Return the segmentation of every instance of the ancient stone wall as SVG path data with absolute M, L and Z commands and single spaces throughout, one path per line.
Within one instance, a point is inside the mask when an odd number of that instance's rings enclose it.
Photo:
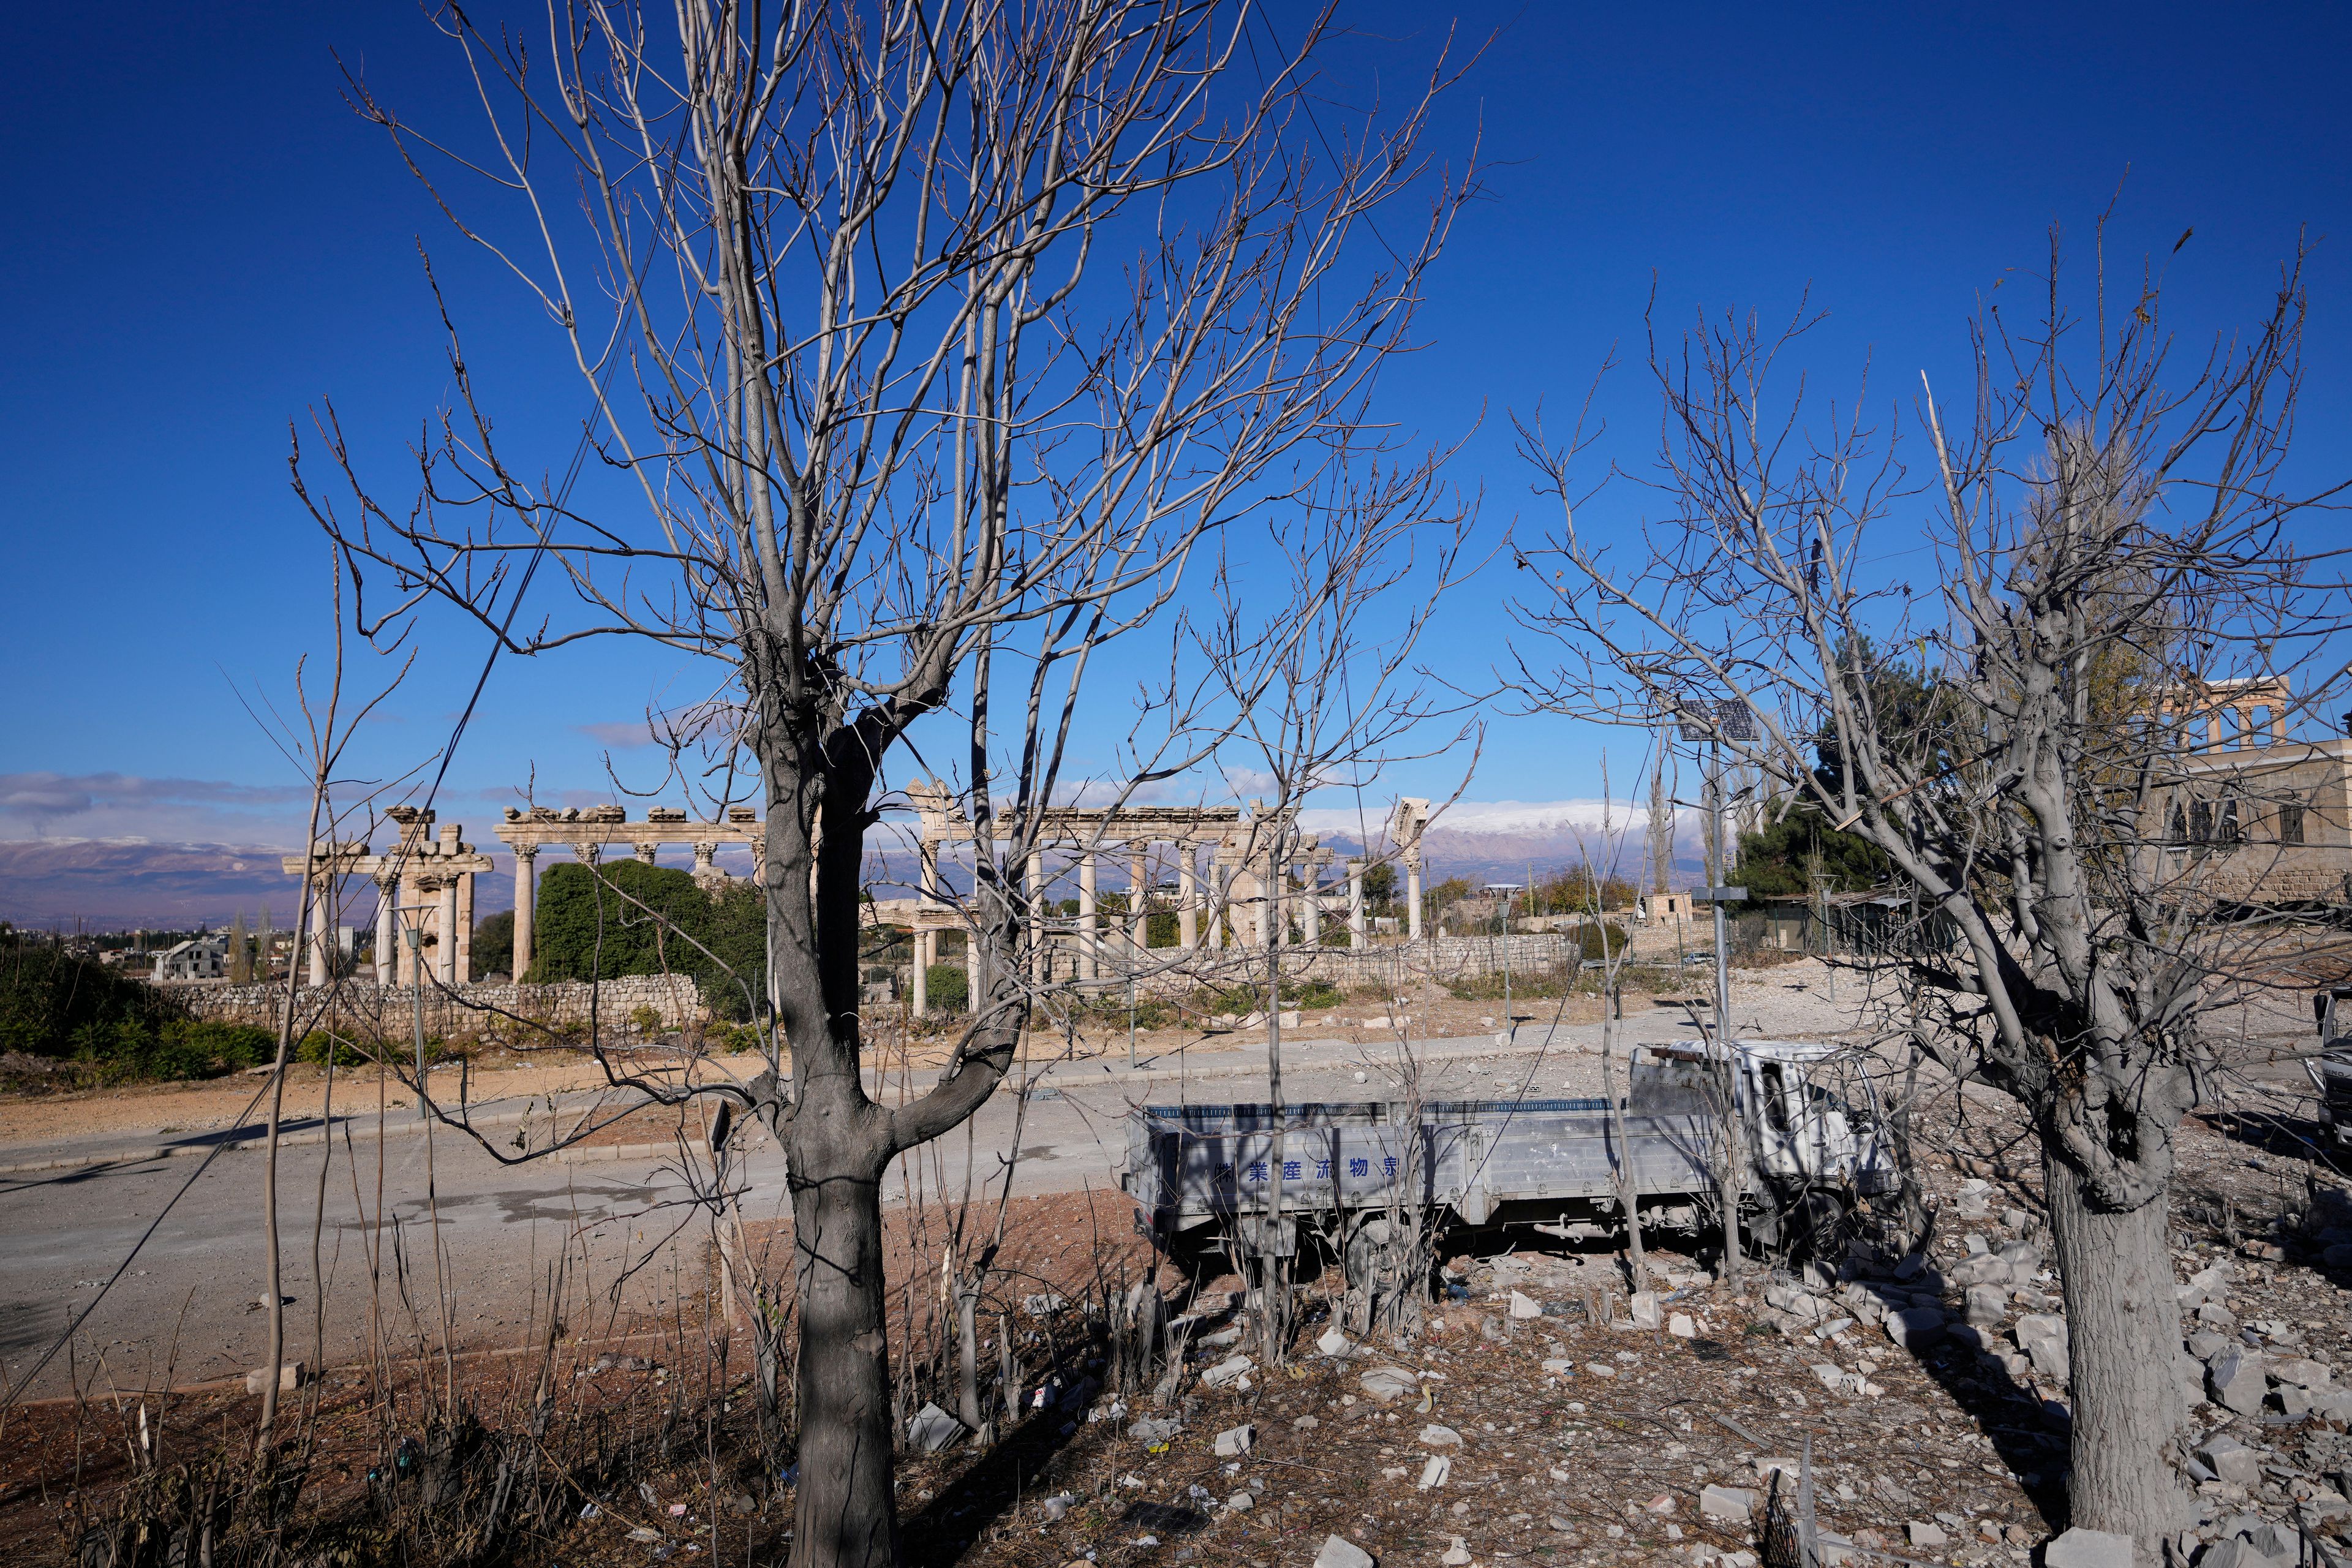
M 584 1028 L 593 1015 L 604 1028 L 625 1028 L 640 1008 L 652 1008 L 667 1030 L 706 1019 L 707 1013 L 692 980 L 670 976 L 628 976 L 596 983 L 569 982 L 544 984 L 473 984 L 448 992 L 428 985 L 424 994 L 426 1031 L 436 1037 L 498 1033 L 510 1016 L 557 1028 Z M 275 1027 L 284 1003 L 283 986 L 189 984 L 165 988 L 198 1018 Z M 333 998 L 344 1012 L 388 1029 L 411 1026 L 416 995 L 409 987 L 379 987 L 369 980 L 347 981 Z M 299 997 L 302 1016 L 309 1016 L 330 999 L 327 994 L 304 987 Z

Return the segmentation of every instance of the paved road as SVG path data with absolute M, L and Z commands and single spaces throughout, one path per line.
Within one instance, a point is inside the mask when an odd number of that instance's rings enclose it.
M 425 1239 L 436 1230 L 461 1349 L 516 1343 L 556 1258 L 574 1248 L 568 1290 L 575 1332 L 598 1320 L 614 1296 L 625 1310 L 656 1310 L 698 1284 L 709 1225 L 693 1207 L 676 1157 L 641 1150 L 621 1159 L 506 1166 L 446 1130 L 428 1140 L 408 1124 L 378 1141 L 372 1114 L 338 1128 L 336 1141 L 300 1142 L 280 1155 L 290 1356 L 309 1357 L 314 1305 L 309 1236 L 325 1161 L 326 1363 L 347 1363 L 363 1353 L 378 1308 L 413 1334 L 395 1266 L 405 1258 L 416 1310 L 430 1322 L 433 1251 Z M 206 1163 L 188 1152 L 235 1134 L 181 1141 L 171 1158 L 147 1158 L 0 1175 L 0 1366 L 13 1385 L 102 1286 L 169 1202 L 194 1179 L 77 1335 L 73 1365 L 86 1385 L 135 1387 L 237 1375 L 264 1360 L 258 1154 L 236 1146 Z M 1000 1093 L 969 1126 L 928 1152 L 919 1183 L 961 1184 L 966 1160 L 985 1179 L 1019 1146 L 1018 1194 L 1115 1186 L 1130 1105 L 1263 1100 L 1266 1090 L 1264 1043 L 1252 1049 L 1189 1052 L 1143 1062 L 1062 1063 L 1034 1071 L 1028 1094 Z M 1496 1098 L 1598 1090 L 1597 1025 L 1550 1031 L 1537 1024 L 1508 1036 L 1416 1042 L 1433 1097 Z M 1302 1039 L 1285 1043 L 1286 1091 L 1293 1100 L 1395 1095 L 1397 1048 Z M 745 1215 L 756 1220 L 784 1210 L 781 1162 L 762 1142 L 749 1153 Z M 90 1158 L 142 1141 L 117 1136 L 0 1150 L 0 1164 Z M 1627 1021 L 1628 1042 L 1687 1037 L 1683 1015 L 1660 1010 Z M 69 1392 L 68 1361 L 61 1353 L 26 1388 L 33 1398 Z M 382 1291 L 372 1288 L 371 1257 L 382 1247 Z M 427 1203 L 428 1151 L 435 1170 L 434 1202 Z

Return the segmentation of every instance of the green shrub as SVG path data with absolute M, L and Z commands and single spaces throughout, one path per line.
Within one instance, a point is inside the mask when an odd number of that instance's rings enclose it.
M 88 1058 L 95 1043 L 100 1055 L 110 1054 L 120 1026 L 152 1044 L 163 1024 L 184 1017 L 184 1007 L 170 994 L 97 963 L 69 955 L 55 946 L 38 943 L 0 945 L 0 1051 L 17 1051 L 51 1058 Z
M 366 1065 L 375 1058 L 349 1040 L 340 1040 L 326 1031 L 314 1029 L 302 1039 L 297 1049 L 297 1059 L 315 1065 L 326 1065 L 331 1048 L 335 1065 L 341 1068 Z
M 970 1003 L 968 973 L 961 964 L 941 964 L 929 965 L 926 973 L 926 1000 L 929 1008 L 947 1012 L 961 1012 L 968 1009 Z

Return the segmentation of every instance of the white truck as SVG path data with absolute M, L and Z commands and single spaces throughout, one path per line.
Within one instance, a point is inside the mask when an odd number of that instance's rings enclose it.
M 1619 1169 L 1628 1170 L 1643 1227 L 1697 1233 L 1717 1205 L 1721 1140 L 1735 1141 L 1744 1235 L 1760 1244 L 1799 1249 L 1832 1231 L 1858 1207 L 1900 1185 L 1873 1085 L 1853 1048 L 1806 1041 L 1738 1040 L 1730 1048 L 1696 1044 L 1637 1048 L 1621 1108 L 1599 1099 L 1422 1102 L 1386 1100 L 1301 1103 L 1287 1108 L 1278 1157 L 1272 1107 L 1261 1104 L 1151 1106 L 1132 1113 L 1122 1186 L 1139 1205 L 1139 1224 L 1174 1250 L 1295 1257 L 1304 1237 L 1324 1254 L 1344 1259 L 1351 1285 L 1364 1283 L 1384 1263 L 1397 1215 L 1412 1205 L 1437 1229 L 1533 1226 L 1573 1239 L 1622 1231 Z
M 2305 1058 L 2305 1066 L 2319 1094 L 2319 1118 L 2339 1147 L 2352 1148 L 2352 986 L 2335 986 L 2318 993 L 2314 998 L 2319 1050 L 2316 1059 Z

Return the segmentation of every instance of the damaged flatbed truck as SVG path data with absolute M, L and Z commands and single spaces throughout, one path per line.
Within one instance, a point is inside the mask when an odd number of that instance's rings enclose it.
M 1629 1172 L 1643 1229 L 1698 1235 L 1717 1210 L 1719 1140 L 1736 1142 L 1744 1237 L 1796 1254 L 1830 1242 L 1854 1215 L 1900 1185 L 1874 1087 L 1850 1047 L 1806 1042 L 1737 1040 L 1729 1050 L 1696 1044 L 1636 1048 L 1620 1108 L 1601 1099 L 1440 1101 L 1376 1100 L 1300 1103 L 1287 1108 L 1278 1152 L 1273 1108 L 1261 1104 L 1151 1106 L 1132 1112 L 1122 1185 L 1139 1206 L 1139 1223 L 1172 1252 L 1291 1258 L 1302 1249 L 1343 1261 L 1350 1289 L 1367 1293 L 1394 1268 L 1402 1221 L 1416 1219 L 1424 1232 L 1530 1226 L 1555 1237 L 1600 1239 L 1623 1232 L 1620 1169 Z

